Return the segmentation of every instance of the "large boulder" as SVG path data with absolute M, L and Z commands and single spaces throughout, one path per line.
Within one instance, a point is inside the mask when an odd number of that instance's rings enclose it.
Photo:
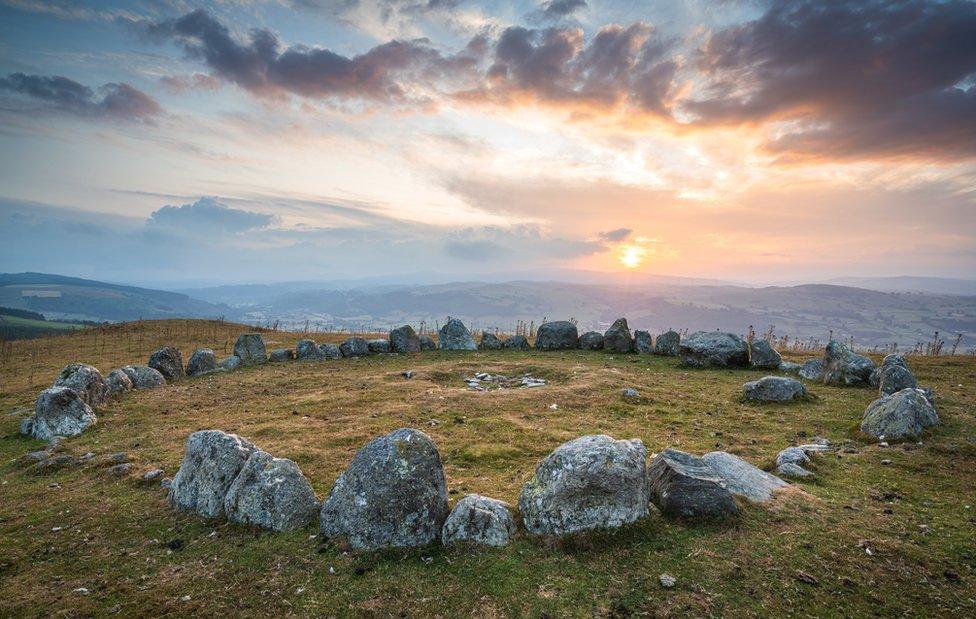
M 261 333 L 247 333 L 239 336 L 235 344 L 234 351 L 234 355 L 239 358 L 241 365 L 259 365 L 267 362 L 267 352 Z
M 455 318 L 450 318 L 440 329 L 438 333 L 439 346 L 441 350 L 476 350 L 477 346 L 473 338 L 463 322 Z
M 359 450 L 346 470 L 339 476 L 322 506 L 320 514 L 320 532 L 327 538 L 345 538 L 353 548 L 367 550 L 389 547 L 408 547 L 425 545 L 437 540 L 448 513 L 447 484 L 439 454 L 432 440 L 419 430 L 403 428 L 373 440 Z
M 457 502 L 447 518 L 442 529 L 441 540 L 444 545 L 459 543 L 469 543 L 500 547 L 507 545 L 516 532 L 516 526 L 508 504 L 502 501 L 475 494 L 468 494 Z
M 728 519 L 738 516 L 738 509 L 729 490 L 723 484 L 723 480 L 711 466 L 701 458 L 679 450 L 667 449 L 653 457 L 649 471 L 649 485 L 651 499 L 665 516 L 683 518 Z
M 374 339 L 367 340 L 367 346 L 370 353 L 377 354 L 384 354 L 390 352 L 389 340 L 385 338 L 376 338 Z
M 651 334 L 647 331 L 639 330 L 634 330 L 634 350 L 640 354 L 650 354 L 654 353 L 654 346 Z
M 788 486 L 788 483 L 773 475 L 732 454 L 722 451 L 713 451 L 702 456 L 702 460 L 707 463 L 722 481 L 725 488 L 734 494 L 746 497 L 750 501 L 759 503 L 769 501 L 777 490 Z
M 495 335 L 489 332 L 482 332 L 481 340 L 478 346 L 479 350 L 501 350 L 503 346 L 501 340 Z
M 824 372 L 822 380 L 825 384 L 842 386 L 865 385 L 869 384 L 871 373 L 875 366 L 874 362 L 862 355 L 855 353 L 842 342 L 832 341 L 826 347 L 823 360 L 824 366 Z
M 628 325 L 626 318 L 621 317 L 614 321 L 610 328 L 604 334 L 604 349 L 610 352 L 619 353 L 625 353 L 633 351 L 633 338 Z
M 404 325 L 394 329 L 389 332 L 390 351 L 396 353 L 416 353 L 421 351 L 421 342 L 411 325 Z
M 535 348 L 542 351 L 553 350 L 569 350 L 577 348 L 578 336 L 578 331 L 576 325 L 568 321 L 556 321 L 545 323 L 539 326 L 536 336 Z
M 771 345 L 767 340 L 753 340 L 750 346 L 750 367 L 757 369 L 778 369 L 782 362 L 782 357 Z
M 168 346 L 159 349 L 152 353 L 146 365 L 160 372 L 168 382 L 183 378 L 185 375 L 181 352 L 174 347 Z
M 116 369 L 111 371 L 106 378 L 106 382 L 108 389 L 108 394 L 112 397 L 133 389 L 133 382 L 125 372 L 121 369 Z
M 342 358 L 341 346 L 331 343 L 324 343 L 319 345 L 318 344 L 318 349 L 323 359 L 334 360 Z
M 681 338 L 679 332 L 670 330 L 657 336 L 655 343 L 654 353 L 658 355 L 667 356 L 679 356 L 680 352 L 680 348 Z
M 619 527 L 645 517 L 648 512 L 646 450 L 640 439 L 617 440 L 605 435 L 591 435 L 581 437 L 561 445 L 539 463 L 532 478 L 523 486 L 519 500 L 519 507 L 525 527 L 530 533 L 548 535 L 563 535 L 587 530 Z
M 369 355 L 369 344 L 365 338 L 354 336 L 346 339 L 339 347 L 343 357 L 363 357 Z
M 805 398 L 808 394 L 802 382 L 792 378 L 775 376 L 767 376 L 756 381 L 747 382 L 743 386 L 744 396 L 747 400 L 761 402 L 789 402 Z
M 916 389 L 918 385 L 916 378 L 908 368 L 900 365 L 891 365 L 883 369 L 881 373 L 878 385 L 879 389 L 879 394 L 882 396 L 893 394 L 904 389 Z
M 99 370 L 92 366 L 80 363 L 72 363 L 62 369 L 52 386 L 57 387 L 66 387 L 75 391 L 90 407 L 95 408 L 107 399 L 109 392 L 109 387 Z
M 288 348 L 278 348 L 280 349 L 275 349 L 269 354 L 268 361 L 274 363 L 280 363 L 295 360 L 295 350 Z
M 148 366 L 134 365 L 128 365 L 121 368 L 124 373 L 129 377 L 132 382 L 134 389 L 149 389 L 165 385 L 166 381 L 163 375 L 157 370 Z
M 192 354 L 186 366 L 186 374 L 191 377 L 195 376 L 199 376 L 215 372 L 218 368 L 215 354 L 212 349 L 197 349 Z
M 320 360 L 324 358 L 323 352 L 314 340 L 306 339 L 308 338 L 299 340 L 296 346 L 296 358 L 303 361 L 308 360 Z
M 171 506 L 179 510 L 194 511 L 207 518 L 217 518 L 224 515 L 224 505 L 227 492 L 249 457 L 257 449 L 251 442 L 236 435 L 216 430 L 203 430 L 192 434 L 187 438 L 183 460 L 170 488 L 168 499 Z
M 860 430 L 866 435 L 878 440 L 891 441 L 903 440 L 918 437 L 925 429 L 939 424 L 940 420 L 934 408 L 923 390 L 912 388 L 907 388 L 893 394 L 883 396 L 869 405 L 865 411 Z
M 814 359 L 810 359 L 803 363 L 801 367 L 798 371 L 800 377 L 808 380 L 819 381 L 823 378 L 824 370 L 824 364 L 822 359 L 818 358 Z
M 698 331 L 685 339 L 679 344 L 679 353 L 683 364 L 688 366 L 706 368 L 737 367 L 745 367 L 749 365 L 749 356 L 748 345 L 737 335 L 730 333 Z
M 603 335 L 595 331 L 590 331 L 581 335 L 578 340 L 578 347 L 583 350 L 603 350 L 605 343 Z
M 433 338 L 427 335 L 423 335 L 419 336 L 421 351 L 428 350 L 436 350 L 437 346 Z
M 524 350 L 530 350 L 531 348 L 527 338 L 523 335 L 514 335 L 503 341 L 503 349 Z
M 288 459 L 276 458 L 265 452 L 259 450 L 251 453 L 227 491 L 224 501 L 224 511 L 230 521 L 276 531 L 283 531 L 303 527 L 314 521 L 319 509 L 319 503 L 311 486 L 296 464 Z
M 219 369 L 226 371 L 232 371 L 237 369 L 241 364 L 240 358 L 235 355 L 231 355 L 221 360 L 218 364 Z
M 21 432 L 39 439 L 49 441 L 56 437 L 69 437 L 77 435 L 96 423 L 97 419 L 92 409 L 76 391 L 68 387 L 59 386 L 46 389 L 36 397 L 34 415 L 24 420 L 21 427 Z

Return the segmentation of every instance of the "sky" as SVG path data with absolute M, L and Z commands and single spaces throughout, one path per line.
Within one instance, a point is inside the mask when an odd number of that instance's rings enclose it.
M 763 282 L 821 280 L 841 276 L 972 276 L 976 271 L 976 3 L 968 0 L 931 1 L 565 0 L 498 2 L 483 0 L 131 0 L 114 2 L 0 0 L 0 271 L 39 271 L 125 282 L 258 282 L 339 279 L 433 272 L 468 280 L 480 274 L 566 269 Z

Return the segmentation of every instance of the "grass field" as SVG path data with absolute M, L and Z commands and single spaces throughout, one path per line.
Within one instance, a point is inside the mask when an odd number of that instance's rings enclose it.
M 243 327 L 215 322 L 169 321 L 121 325 L 9 345 L 0 361 L 0 616 L 183 615 L 418 616 L 895 616 L 974 616 L 976 609 L 976 361 L 971 357 L 909 359 L 921 383 L 936 388 L 942 425 L 921 442 L 884 448 L 857 440 L 857 425 L 873 391 L 809 385 L 817 400 L 791 405 L 751 405 L 740 402 L 741 383 L 764 375 L 755 371 L 689 371 L 675 359 L 587 352 L 440 352 L 325 362 L 277 364 L 184 381 L 153 391 L 135 392 L 100 409 L 98 426 L 64 444 L 66 454 L 96 453 L 91 464 L 41 475 L 28 471 L 21 456 L 43 444 L 18 435 L 19 414 L 67 362 L 85 361 L 106 372 L 124 363 L 143 363 L 161 343 L 180 346 L 186 360 L 194 348 L 206 345 L 226 354 Z M 538 460 L 562 442 L 591 432 L 642 439 L 652 453 L 670 446 L 697 453 L 723 448 L 768 468 L 779 449 L 819 434 L 845 446 L 816 463 L 817 477 L 765 507 L 744 505 L 742 521 L 729 527 L 681 524 L 653 516 L 626 529 L 555 542 L 522 536 L 506 549 L 426 549 L 368 554 L 346 553 L 318 541 L 315 527 L 278 536 L 170 511 L 159 487 L 108 476 L 100 462 L 108 454 L 125 451 L 140 472 L 157 467 L 176 473 L 186 437 L 198 429 L 217 428 L 243 435 L 271 453 L 297 461 L 321 498 L 362 443 L 404 425 L 421 429 L 438 443 L 454 501 L 470 491 L 514 502 Z M 461 380 L 476 371 L 544 376 L 551 384 L 539 389 L 472 392 Z M 267 347 L 293 346 L 302 335 L 267 332 Z M 629 404 L 618 397 L 621 387 L 636 386 L 644 399 Z M 678 578 L 673 590 L 658 585 L 661 572 Z M 399 376 L 407 368 L 416 372 L 412 381 Z

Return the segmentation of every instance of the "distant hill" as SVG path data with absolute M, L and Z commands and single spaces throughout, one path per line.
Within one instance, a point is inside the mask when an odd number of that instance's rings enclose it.
M 908 276 L 899 276 L 897 277 L 845 277 L 832 279 L 823 283 L 863 288 L 888 292 L 914 292 L 932 294 L 941 294 L 971 296 L 976 296 L 976 280 L 955 278 L 924 277 Z
M 0 273 L 0 306 L 40 313 L 48 320 L 59 319 L 97 321 L 122 321 L 139 319 L 185 317 L 231 317 L 236 313 L 228 306 L 195 299 L 184 294 L 115 284 L 66 276 L 30 272 L 12 274 Z

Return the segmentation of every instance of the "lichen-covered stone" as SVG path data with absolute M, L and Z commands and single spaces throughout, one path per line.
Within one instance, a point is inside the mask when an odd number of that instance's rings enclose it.
M 779 370 L 784 373 L 789 374 L 798 375 L 803 366 L 797 363 L 785 361 L 782 361 L 779 367 Z
M 889 395 L 905 389 L 914 389 L 918 387 L 917 381 L 914 375 L 907 367 L 900 365 L 893 364 L 883 368 L 881 372 L 878 384 L 880 396 Z
M 495 334 L 488 332 L 482 332 L 481 340 L 478 346 L 479 350 L 502 350 L 502 342 Z
M 322 343 L 318 347 L 323 359 L 334 360 L 343 358 L 342 352 L 340 346 L 332 343 Z
M 181 353 L 178 349 L 168 346 L 156 350 L 149 358 L 147 365 L 152 368 L 160 372 L 168 382 L 181 379 L 185 376 L 184 366 Z
M 469 543 L 500 547 L 507 545 L 516 532 L 516 526 L 508 504 L 502 501 L 475 494 L 468 494 L 455 504 L 443 526 L 441 538 L 443 544 Z
M 542 351 L 557 350 L 571 350 L 577 348 L 578 338 L 578 331 L 576 325 L 569 321 L 556 321 L 545 323 L 539 326 L 536 336 L 535 348 Z
M 588 331 L 580 336 L 578 340 L 578 348 L 585 350 L 604 350 L 604 335 L 594 331 Z
M 390 352 L 389 341 L 384 338 L 376 338 L 374 339 L 367 340 L 367 346 L 370 353 L 377 354 L 384 354 Z
M 680 342 L 679 353 L 683 364 L 688 366 L 706 368 L 745 367 L 749 366 L 749 355 L 747 343 L 735 334 L 730 333 L 698 331 Z
M 940 421 L 937 413 L 923 390 L 912 388 L 907 388 L 893 394 L 883 396 L 869 405 L 865 411 L 860 430 L 865 434 L 877 440 L 892 441 L 902 440 L 919 437 L 925 429 L 938 425 Z
M 655 343 L 654 353 L 663 356 L 679 356 L 680 352 L 680 348 L 681 338 L 679 332 L 670 330 L 657 336 Z
M 312 360 L 319 360 L 324 359 L 324 354 L 320 347 L 317 345 L 315 341 L 306 338 L 298 341 L 296 347 L 296 358 L 303 361 Z
M 273 349 L 268 358 L 268 362 L 278 363 L 291 361 L 295 359 L 295 350 L 288 348 Z
M 69 387 L 58 386 L 45 389 L 36 398 L 34 415 L 25 419 L 21 426 L 21 432 L 42 440 L 51 440 L 57 437 L 68 437 L 78 435 L 97 422 L 97 418 L 92 409 L 78 393 Z
M 648 331 L 638 330 L 634 330 L 634 350 L 640 354 L 654 354 L 654 349 L 653 340 L 651 335 Z
M 441 327 L 438 333 L 438 339 L 440 350 L 476 350 L 477 346 L 473 338 L 465 325 L 459 319 L 453 318 L 449 318 L 447 322 Z
M 778 369 L 782 362 L 782 357 L 777 351 L 773 349 L 770 343 L 764 339 L 752 341 L 750 348 L 750 367 L 757 369 Z
M 531 348 L 527 338 L 523 335 L 514 335 L 503 341 L 503 349 L 522 350 L 530 350 Z
M 434 340 L 430 336 L 426 335 L 420 335 L 419 338 L 422 351 L 427 350 L 436 350 L 437 346 Z
M 697 518 L 723 520 L 736 517 L 739 512 L 730 492 L 723 484 L 723 480 L 711 466 L 701 458 L 679 450 L 667 449 L 653 457 L 649 471 L 649 483 L 651 499 L 664 516 L 693 519 Z
M 240 361 L 240 365 L 258 365 L 266 363 L 268 359 L 265 345 L 261 333 L 247 333 L 239 336 L 235 344 L 234 350 L 234 354 Z
M 390 351 L 396 353 L 416 353 L 421 351 L 421 342 L 411 325 L 404 325 L 394 329 L 389 332 Z
M 610 352 L 619 353 L 627 353 L 633 351 L 633 338 L 626 319 L 622 317 L 614 321 L 610 328 L 604 333 L 604 349 Z
M 182 462 L 169 490 L 168 501 L 176 509 L 195 512 L 206 518 L 217 518 L 224 515 L 224 503 L 228 490 L 249 457 L 257 449 L 251 442 L 236 435 L 216 430 L 204 430 L 193 433 L 188 437 Z
M 814 359 L 810 359 L 803 363 L 801 367 L 798 371 L 800 377 L 808 380 L 819 381 L 823 378 L 824 369 L 823 360 L 819 358 Z
M 760 503 L 771 500 L 776 491 L 790 484 L 773 475 L 732 454 L 722 451 L 713 451 L 702 456 L 702 460 L 706 462 L 722 480 L 724 486 L 733 494 L 744 496 L 750 501 Z
M 216 357 L 213 349 L 196 349 L 192 354 L 186 366 L 186 375 L 193 377 L 205 375 L 214 372 L 218 369 Z
M 232 355 L 225 358 L 218 363 L 218 367 L 222 370 L 227 371 L 232 371 L 238 368 L 241 364 L 240 358 L 235 355 Z
M 133 382 L 125 372 L 121 369 L 115 369 L 110 372 L 106 379 L 106 383 L 108 387 L 108 394 L 112 397 L 133 389 Z
M 862 355 L 853 352 L 843 342 L 831 341 L 826 347 L 823 360 L 824 370 L 822 381 L 826 384 L 844 386 L 865 385 L 869 384 L 871 374 L 875 367 L 874 362 Z
M 369 353 L 369 344 L 364 338 L 356 336 L 347 338 L 340 346 L 341 355 L 346 358 L 357 357 L 366 357 Z
M 255 526 L 274 531 L 283 531 L 303 527 L 313 522 L 319 510 L 319 503 L 310 484 L 294 461 L 282 458 L 276 458 L 261 450 L 252 452 L 228 489 L 224 501 L 224 511 L 229 521 Z
M 98 369 L 90 365 L 79 363 L 72 363 L 62 369 L 52 386 L 69 388 L 73 390 L 93 409 L 100 405 L 107 399 L 109 392 L 109 386 Z
M 134 389 L 149 389 L 158 387 L 166 384 L 166 380 L 159 371 L 147 366 L 135 365 L 128 365 L 121 368 L 124 373 L 129 377 L 132 382 Z
M 793 378 L 774 376 L 767 376 L 755 381 L 746 382 L 743 386 L 744 397 L 748 400 L 762 402 L 789 402 L 802 399 L 807 396 L 807 391 L 801 382 Z

